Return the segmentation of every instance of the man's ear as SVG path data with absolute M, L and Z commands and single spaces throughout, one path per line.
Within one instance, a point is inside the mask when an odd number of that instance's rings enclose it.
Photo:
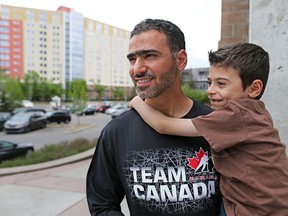
M 263 84 L 261 80 L 257 79 L 255 80 L 254 80 L 252 84 L 247 88 L 249 88 L 248 93 L 250 98 L 256 98 L 260 93 L 261 95 L 261 93 L 263 89 Z
M 185 50 L 183 49 L 179 51 L 177 55 L 176 60 L 177 66 L 180 71 L 182 71 L 186 68 L 187 62 L 187 54 Z

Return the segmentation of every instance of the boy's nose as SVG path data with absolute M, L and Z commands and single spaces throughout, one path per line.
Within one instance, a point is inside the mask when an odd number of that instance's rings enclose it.
M 211 86 L 208 86 L 207 93 L 210 94 L 217 92 L 216 91 L 215 87 L 213 85 L 209 85 Z

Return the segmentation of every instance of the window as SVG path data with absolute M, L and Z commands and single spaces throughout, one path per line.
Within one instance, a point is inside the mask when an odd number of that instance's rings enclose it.
M 5 26 L 9 26 L 9 21 L 5 20 L 0 20 L 0 25 Z
M 3 39 L 8 40 L 9 39 L 9 35 L 7 34 L 0 34 L 0 39 Z
M 0 32 L 7 33 L 9 33 L 9 29 L 6 27 L 0 27 Z
M 40 15 L 40 21 L 45 22 L 47 22 L 47 13 L 45 12 L 40 12 L 39 17 Z
M 9 46 L 10 42 L 9 44 L 9 41 L 4 41 L 0 40 L 0 46 Z
M 30 21 L 35 20 L 35 15 L 34 11 L 27 10 L 26 12 L 27 20 L 32 20 Z

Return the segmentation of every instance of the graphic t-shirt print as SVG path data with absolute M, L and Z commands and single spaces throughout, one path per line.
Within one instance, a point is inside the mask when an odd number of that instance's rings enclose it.
M 200 209 L 206 208 L 210 205 L 213 206 L 213 202 L 209 198 L 216 193 L 217 183 L 218 176 L 214 174 L 214 168 L 208 153 L 201 148 L 197 151 L 193 151 L 187 148 L 176 148 L 174 149 L 153 149 L 129 152 L 123 161 L 124 173 L 131 198 L 137 203 L 144 206 L 151 211 L 165 213 L 183 213 L 189 211 L 196 212 Z

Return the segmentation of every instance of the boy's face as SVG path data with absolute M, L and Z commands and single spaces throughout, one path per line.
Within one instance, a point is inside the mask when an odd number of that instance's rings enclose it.
M 238 99 L 249 98 L 248 93 L 248 89 L 244 90 L 243 91 L 242 82 L 238 73 L 235 69 L 230 67 L 228 68 L 221 67 L 211 66 L 209 71 L 208 82 L 209 86 L 208 87 L 208 95 L 210 100 L 211 106 L 214 109 L 218 109 L 222 107 L 223 107 L 228 100 Z

